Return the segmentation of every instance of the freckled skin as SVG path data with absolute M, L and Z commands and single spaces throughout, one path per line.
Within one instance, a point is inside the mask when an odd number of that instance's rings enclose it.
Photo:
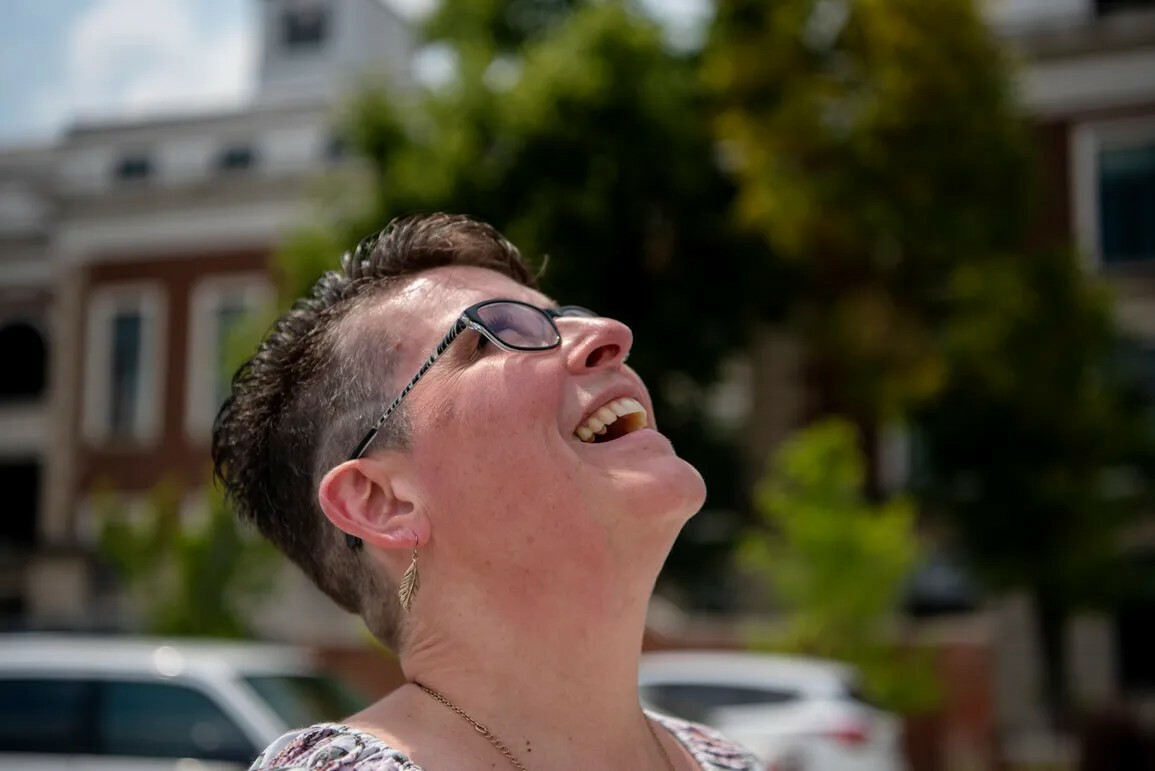
M 365 553 L 397 580 L 409 564 L 413 539 L 420 548 L 421 589 L 405 621 L 400 663 L 407 678 L 436 687 L 488 726 L 533 767 L 573 769 L 578 737 L 597 736 L 600 755 L 581 767 L 657 768 L 658 758 L 638 705 L 637 656 L 644 630 L 646 603 L 665 557 L 683 523 L 704 503 L 702 478 L 653 427 L 652 403 L 640 379 L 624 362 L 633 340 L 628 327 L 607 318 L 558 318 L 562 347 L 546 352 L 508 352 L 490 344 L 479 349 L 476 332 L 463 332 L 407 397 L 412 442 L 404 451 L 383 450 L 334 472 L 335 512 L 345 505 L 368 524 Z M 485 299 L 508 298 L 546 307 L 556 303 L 491 271 L 457 266 L 425 272 L 364 317 L 405 332 L 396 367 L 401 384 L 422 364 L 465 307 Z M 353 719 L 429 768 L 506 768 L 494 749 L 419 688 L 401 688 Z M 594 410 L 623 395 L 638 400 L 650 414 L 649 427 L 602 444 L 583 444 L 572 433 Z
M 652 403 L 638 376 L 621 361 L 633 342 L 629 329 L 612 319 L 563 318 L 556 321 L 563 340 L 561 348 L 546 352 L 508 352 L 487 344 L 476 357 L 477 333 L 464 332 L 407 397 L 413 437 L 410 453 L 434 547 L 422 556 L 422 591 L 435 592 L 440 576 L 455 575 L 455 592 L 492 592 L 503 585 L 521 598 L 500 611 L 530 618 L 544 606 L 554 606 L 561 595 L 601 612 L 614 612 L 614 598 L 585 590 L 590 571 L 614 572 L 639 549 L 654 550 L 647 540 L 671 535 L 703 503 L 705 490 L 697 471 L 677 457 L 664 437 L 654 431 L 603 445 L 582 445 L 572 431 L 591 410 L 602 405 L 607 391 L 626 389 L 652 413 Z M 544 308 L 555 302 L 490 270 L 448 266 L 420 275 L 407 290 L 385 301 L 390 318 L 414 342 L 403 351 L 398 372 L 415 371 L 465 307 L 488 298 L 518 299 Z M 452 570 L 439 570 L 437 562 L 452 563 Z

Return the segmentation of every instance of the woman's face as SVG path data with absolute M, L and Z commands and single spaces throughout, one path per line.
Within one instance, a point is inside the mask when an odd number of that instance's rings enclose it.
M 420 501 L 430 517 L 433 540 L 460 559 L 488 569 L 498 559 L 519 561 L 526 552 L 546 561 L 569 558 L 584 549 L 587 557 L 613 559 L 606 551 L 635 549 L 644 539 L 666 544 L 704 500 L 705 488 L 698 471 L 677 456 L 668 440 L 655 429 L 650 396 L 638 376 L 624 363 L 633 339 L 628 327 L 607 318 L 562 317 L 555 320 L 563 341 L 558 349 L 538 352 L 508 352 L 488 343 L 479 347 L 479 334 L 470 330 L 459 337 L 406 398 L 412 429 L 410 456 Z M 481 268 L 454 266 L 426 272 L 383 304 L 392 328 L 402 330 L 396 382 L 407 382 L 466 307 L 485 299 L 506 298 L 550 308 L 554 301 L 497 273 Z M 644 405 L 648 426 L 604 443 L 584 443 L 574 432 L 598 408 L 624 396 Z

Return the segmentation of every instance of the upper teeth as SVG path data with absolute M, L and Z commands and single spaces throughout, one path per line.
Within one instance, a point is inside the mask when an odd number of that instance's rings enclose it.
M 597 410 L 575 429 L 575 434 L 582 442 L 592 442 L 594 436 L 605 433 L 606 427 L 614 422 L 620 417 L 635 413 L 641 413 L 642 417 L 641 425 L 647 425 L 648 421 L 645 409 L 639 402 L 634 399 L 626 397 L 611 401 Z

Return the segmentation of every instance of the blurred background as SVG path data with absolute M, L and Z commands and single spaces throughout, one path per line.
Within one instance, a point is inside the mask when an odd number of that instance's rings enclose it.
M 208 448 L 212 420 L 233 372 L 274 316 L 364 234 L 414 209 L 462 211 L 494 223 L 539 264 L 549 294 L 625 320 L 636 332 L 632 362 L 650 385 L 663 430 L 708 479 L 709 500 L 676 544 L 652 604 L 647 649 L 730 650 L 729 659 L 684 660 L 645 689 L 655 706 L 730 726 L 753 720 L 795 726 L 760 749 L 776 769 L 1155 769 L 1155 91 L 1155 1 L 1137 0 L 62 0 L 8 0 L 0 33 L 0 623 L 0 712 L 10 716 L 50 699 L 20 672 L 63 669 L 120 646 L 152 676 L 194 671 L 198 654 L 135 636 L 251 638 L 290 645 L 280 675 L 329 671 L 372 698 L 398 682 L 391 656 L 234 519 L 211 487 Z M 811 699 L 846 702 L 834 718 L 773 712 Z M 736 690 L 767 665 L 760 694 Z M 310 703 L 345 704 L 304 685 Z M 741 658 L 742 648 L 790 657 Z

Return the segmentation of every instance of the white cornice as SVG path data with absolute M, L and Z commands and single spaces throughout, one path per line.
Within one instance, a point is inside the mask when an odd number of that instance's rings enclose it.
M 1155 46 L 1120 52 L 1106 52 L 1063 59 L 1052 59 L 1026 64 L 1019 77 L 1019 93 L 1024 107 L 1034 115 L 1046 116 L 1141 104 L 1155 104 Z
M 0 262 L 0 287 L 7 288 L 51 288 L 54 277 L 52 265 L 46 260 L 42 259 L 34 262 L 28 261 Z
M 332 115 L 333 106 L 330 102 L 304 98 L 273 102 L 257 101 L 238 107 L 212 112 L 192 112 L 164 114 L 87 123 L 79 122 L 71 128 L 64 143 L 65 146 L 76 146 L 93 142 L 102 143 L 124 139 L 157 138 L 193 133 L 201 134 L 205 131 L 232 130 L 238 127 L 246 128 L 284 125 L 288 122 L 304 121 L 310 123 L 324 122 Z
M 205 250 L 217 248 L 237 249 L 273 247 L 294 225 L 301 222 L 308 206 L 299 202 L 258 202 L 240 206 L 205 207 L 166 213 L 143 213 L 87 220 L 77 219 L 62 223 L 54 241 L 54 251 L 65 263 L 91 263 L 113 255 L 117 261 L 136 258 L 149 259 L 164 255 L 203 254 Z

